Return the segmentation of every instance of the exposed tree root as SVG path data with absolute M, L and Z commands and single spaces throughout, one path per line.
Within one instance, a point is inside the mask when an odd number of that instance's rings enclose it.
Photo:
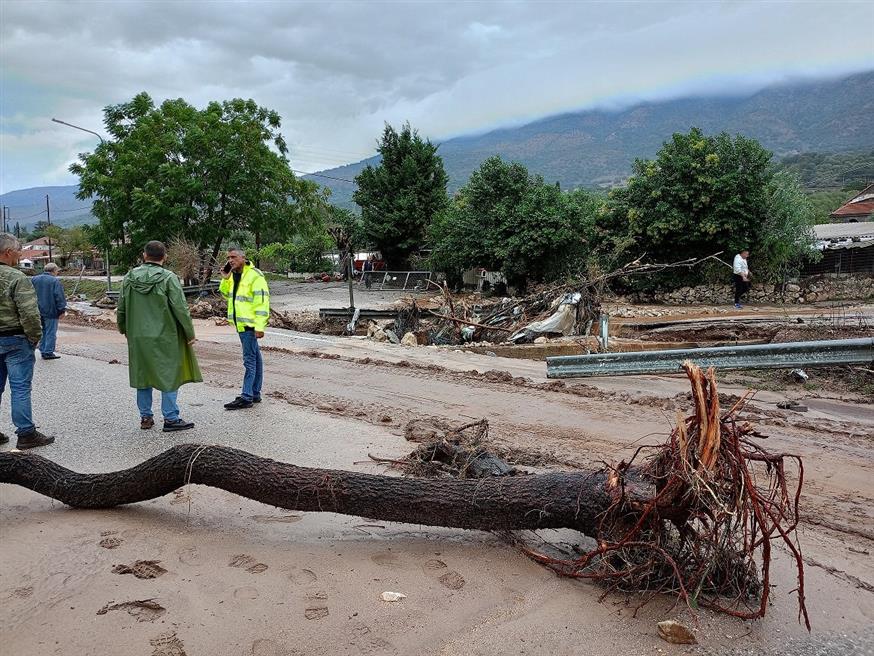
M 798 576 L 799 617 L 809 626 L 804 597 L 803 563 L 795 532 L 803 473 L 800 457 L 769 453 L 749 440 L 758 436 L 748 423 L 739 424 L 734 417 L 749 397 L 740 398 L 729 411 L 721 414 L 714 372 L 686 363 L 685 368 L 692 385 L 695 414 L 685 419 L 680 414 L 668 444 L 654 449 L 640 465 L 633 465 L 642 449 L 630 461 L 596 471 L 478 478 L 401 478 L 293 466 L 227 447 L 189 444 L 176 446 L 132 468 L 108 474 L 79 474 L 32 453 L 0 452 L 0 483 L 18 484 L 77 508 L 106 508 L 161 497 L 190 482 L 219 488 L 263 503 L 292 510 L 333 512 L 378 520 L 504 532 L 550 528 L 573 528 L 596 538 L 598 547 L 576 559 L 561 560 L 525 548 L 527 555 L 562 575 L 601 581 L 610 589 L 673 593 L 691 607 L 705 606 L 740 618 L 763 618 L 768 607 L 772 542 L 785 545 L 795 560 Z M 784 461 L 796 461 L 799 471 L 794 489 L 789 488 Z M 450 459 L 451 467 L 469 468 L 471 457 L 461 461 Z
M 595 536 L 599 547 L 573 560 L 561 560 L 526 549 L 529 556 L 562 575 L 601 581 L 611 589 L 675 593 L 692 608 L 703 606 L 745 619 L 764 617 L 769 602 L 772 541 L 785 546 L 791 554 L 797 568 L 799 617 L 811 629 L 805 603 L 803 561 L 797 539 L 798 509 L 804 467 L 799 456 L 769 453 L 748 438 L 759 437 L 748 423 L 738 424 L 734 418 L 750 395 L 721 415 L 714 370 L 703 371 L 689 361 L 683 366 L 692 384 L 695 414 L 685 419 L 680 413 L 668 444 L 655 450 L 641 466 L 631 467 L 636 457 L 613 468 L 609 482 L 615 501 L 601 517 Z M 646 501 L 634 500 L 624 493 L 628 481 L 639 476 L 655 484 L 656 493 Z M 786 475 L 785 460 L 797 463 L 797 481 L 791 490 Z

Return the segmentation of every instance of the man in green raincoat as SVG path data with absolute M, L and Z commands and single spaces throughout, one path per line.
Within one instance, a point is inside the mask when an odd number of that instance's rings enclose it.
M 130 386 L 137 389 L 137 403 L 141 418 L 141 428 L 147 430 L 154 426 L 152 411 L 152 388 L 162 391 L 163 432 L 186 430 L 194 427 L 193 423 L 181 419 L 177 399 L 179 386 L 189 382 L 201 382 L 202 378 L 192 346 L 195 340 L 194 328 L 181 285 L 176 275 L 163 267 L 166 256 L 166 247 L 161 241 L 151 241 L 146 245 L 143 255 L 144 263 L 130 271 L 124 278 L 117 311 L 118 330 L 126 336 L 128 345 Z

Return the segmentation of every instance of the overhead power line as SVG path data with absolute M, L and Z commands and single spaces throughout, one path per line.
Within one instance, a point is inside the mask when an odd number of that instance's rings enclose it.
M 304 171 L 300 170 L 292 169 L 293 172 L 308 176 L 315 177 L 319 177 L 333 180 L 338 181 L 346 182 L 352 184 L 358 184 L 353 180 L 326 175 L 318 173 L 311 173 Z
M 57 212 L 70 212 L 77 211 L 85 209 L 91 210 L 93 207 L 93 205 L 86 205 L 88 206 L 83 206 L 75 208 L 62 210 L 54 210 Z
M 46 210 L 41 210 L 41 211 L 34 214 L 22 217 L 9 217 L 10 221 L 11 220 L 13 219 L 18 221 L 36 217 L 46 213 Z

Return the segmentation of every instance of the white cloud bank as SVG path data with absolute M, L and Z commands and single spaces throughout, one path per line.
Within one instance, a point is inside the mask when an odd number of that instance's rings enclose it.
M 61 2 L 1 0 L 0 15 L 5 37 L 0 42 L 0 115 L 0 190 L 76 182 L 64 169 L 79 151 L 92 148 L 93 138 L 50 122 L 52 116 L 100 131 L 103 106 L 125 101 L 144 89 L 157 100 L 179 96 L 198 106 L 233 97 L 249 97 L 280 112 L 295 169 L 315 170 L 361 159 L 372 153 L 384 121 L 396 124 L 406 120 L 434 140 L 579 108 L 675 96 L 685 93 L 747 91 L 787 77 L 832 75 L 874 67 L 874 47 L 863 25 L 874 23 L 874 6 L 869 2 L 599 2 L 311 3 L 267 2 Z

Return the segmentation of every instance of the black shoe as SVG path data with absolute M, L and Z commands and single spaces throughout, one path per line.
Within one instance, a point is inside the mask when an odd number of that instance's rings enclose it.
M 234 401 L 224 404 L 224 408 L 228 410 L 244 409 L 253 407 L 253 401 L 248 400 L 240 396 L 238 396 Z
M 143 430 L 147 430 L 151 429 L 154 425 L 154 420 L 152 416 L 141 417 L 141 423 L 140 428 Z
M 10 440 L 9 436 L 1 432 L 0 433 L 0 444 L 4 444 L 9 442 Z
M 45 435 L 35 430 L 30 433 L 18 436 L 16 447 L 21 450 L 29 449 L 47 445 L 54 442 L 56 438 Z
M 48 353 L 50 354 L 43 354 L 42 357 L 43 360 L 49 360 L 60 359 L 61 356 L 57 355 L 53 353 Z
M 256 403 L 254 404 L 260 403 L 262 402 L 262 398 L 260 396 L 252 399 L 252 403 Z
M 186 430 L 194 428 L 194 423 L 180 419 L 171 421 L 165 420 L 163 426 L 162 432 L 172 432 Z

